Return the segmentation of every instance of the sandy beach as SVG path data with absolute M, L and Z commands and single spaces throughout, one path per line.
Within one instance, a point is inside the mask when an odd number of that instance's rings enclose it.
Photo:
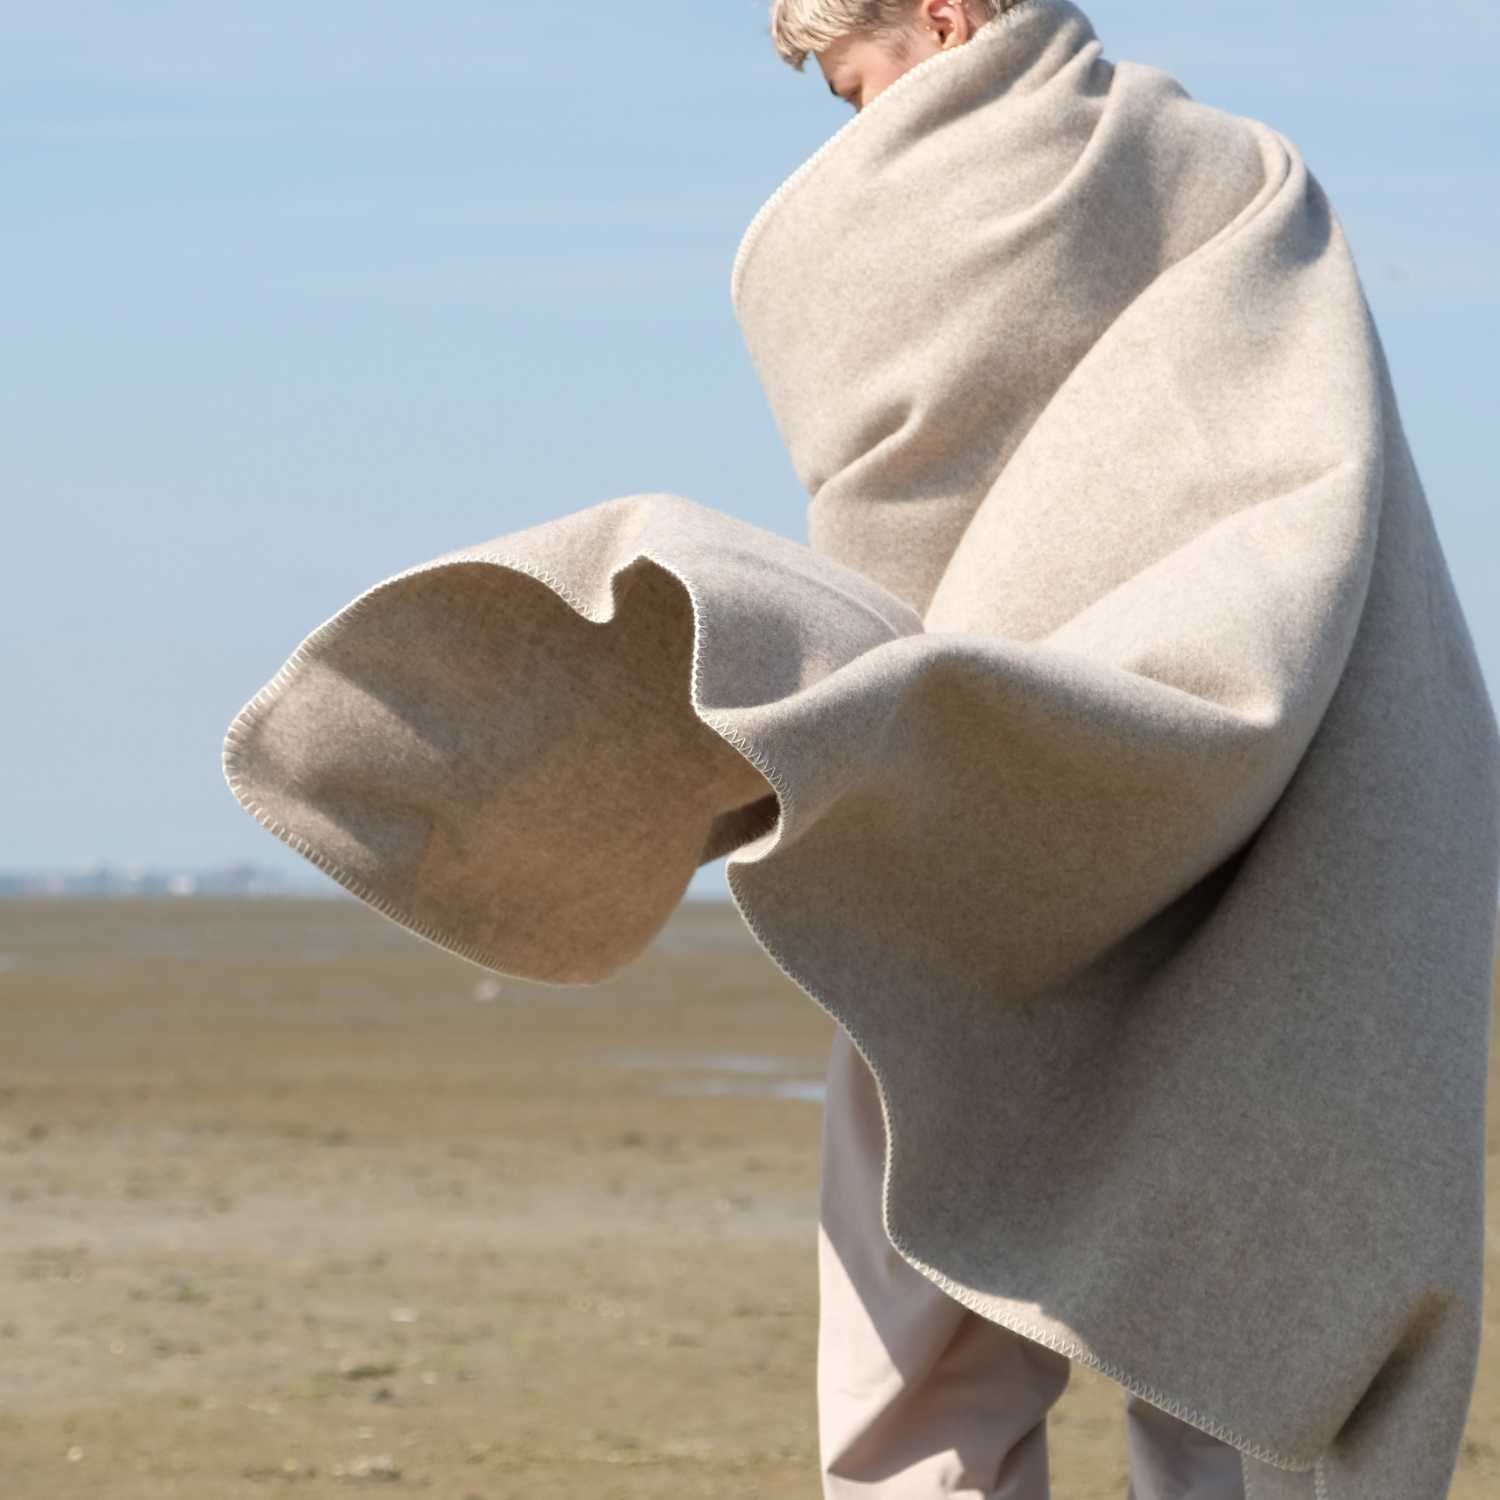
M 460 1500 L 563 1494 L 807 1500 L 818 1492 L 813 1378 L 816 1328 L 815 1232 L 822 1072 L 833 1023 L 774 968 L 727 904 L 686 902 L 642 959 L 600 986 L 553 987 L 487 975 L 342 895 L 323 900 L 19 900 L 0 903 L 0 987 L 6 1026 L 0 1075 L 0 1491 L 7 1500 L 200 1500 L 285 1493 L 309 1499 L 363 1488 Z M 1121 1387 L 1077 1364 L 1049 1424 L 1055 1495 L 1068 1500 L 1125 1495 Z M 1489 1296 L 1487 1338 L 1454 1500 L 1480 1500 L 1500 1487 L 1500 1310 Z M 1492 1170 L 1488 1274 L 1500 1272 L 1500 1203 Z M 1500 1151 L 1500 1113 L 1491 1107 L 1490 1163 Z

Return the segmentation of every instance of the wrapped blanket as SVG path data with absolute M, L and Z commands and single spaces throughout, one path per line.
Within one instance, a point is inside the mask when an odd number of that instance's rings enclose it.
M 1270 127 L 1199 103 L 1163 70 L 1106 57 L 1087 16 L 1069 0 L 1022 0 L 960 47 L 924 60 L 852 117 L 781 185 L 751 221 L 731 268 L 736 317 L 810 506 L 808 547 L 679 495 L 629 494 L 429 560 L 377 583 L 310 634 L 229 727 L 223 766 L 233 793 L 264 826 L 396 923 L 488 969 L 559 984 L 600 980 L 643 952 L 701 864 L 723 855 L 735 904 L 773 961 L 849 1032 L 879 1083 L 887 1134 L 884 1227 L 902 1256 L 969 1308 L 1082 1362 L 1241 1450 L 1251 1500 L 1440 1500 L 1455 1467 L 1480 1341 L 1487 1051 L 1500 858 L 1500 733 L 1404 433 L 1385 359 L 1340 223 L 1295 146 Z

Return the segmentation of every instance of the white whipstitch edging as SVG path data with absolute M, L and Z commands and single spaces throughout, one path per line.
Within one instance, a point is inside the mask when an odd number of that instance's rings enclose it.
M 261 825 L 371 907 L 390 920 L 460 958 L 491 971 L 514 976 L 493 953 L 477 945 L 460 942 L 444 930 L 420 920 L 385 897 L 267 813 L 249 794 L 236 770 L 247 731 L 310 655 L 310 648 L 325 634 L 369 605 L 374 596 L 398 582 L 424 572 L 470 562 L 492 563 L 535 578 L 549 587 L 585 618 L 593 619 L 580 600 L 556 576 L 516 559 L 501 558 L 486 552 L 464 552 L 406 569 L 371 586 L 309 633 L 270 682 L 241 709 L 227 730 L 220 765 L 232 794 Z M 530 982 L 560 989 L 573 987 L 569 983 L 526 976 Z
M 462 552 L 406 569 L 371 586 L 310 633 L 274 677 L 237 715 L 226 734 L 221 766 L 232 793 L 263 826 L 388 919 L 461 958 L 492 971 L 510 975 L 497 956 L 418 919 L 381 895 L 255 804 L 235 770 L 247 731 L 310 655 L 310 648 L 324 635 L 368 606 L 376 595 L 399 582 L 423 572 L 475 562 L 512 570 L 542 582 L 585 618 L 602 625 L 614 617 L 614 578 L 643 557 L 677 579 L 689 598 L 694 618 L 689 700 L 697 718 L 724 738 L 767 779 L 779 801 L 773 840 L 759 855 L 763 859 L 777 848 L 794 804 L 791 789 L 777 768 L 740 733 L 704 708 L 701 700 L 704 612 L 693 584 L 671 564 L 648 549 L 639 549 L 609 572 L 610 612 L 597 616 L 556 576 L 521 560 L 483 551 Z M 887 1236 L 907 1261 L 954 1299 L 985 1317 L 1094 1369 L 1184 1421 L 1273 1466 L 1302 1471 L 1315 1466 L 1318 1500 L 1326 1500 L 1320 1462 L 1293 1458 L 1248 1439 L 1179 1400 L 1142 1383 L 1073 1340 L 1015 1317 L 1000 1317 L 979 1305 L 979 1297 L 920 1259 L 892 1232 L 889 1217 L 889 1193 L 894 1140 L 884 1077 L 850 1017 L 796 974 L 760 926 L 735 881 L 736 862 L 731 852 L 726 863 L 726 877 L 735 905 L 756 941 L 780 971 L 847 1031 L 875 1079 L 888 1144 L 882 1186 L 882 1225 Z M 543 980 L 533 981 L 565 989 L 567 984 Z
M 741 238 L 731 267 L 730 280 L 730 300 L 737 305 L 744 267 L 750 250 L 775 208 L 781 204 L 793 189 L 807 179 L 815 166 L 826 158 L 837 145 L 845 141 L 872 112 L 886 106 L 914 81 L 955 57 L 961 57 L 973 46 L 994 42 L 1017 13 L 1039 0 L 1017 0 L 980 27 L 964 46 L 935 52 L 913 66 L 877 94 L 872 100 L 837 129 L 779 184 L 754 215 Z
M 876 1081 L 888 1145 L 882 1187 L 882 1225 L 889 1240 L 914 1267 L 953 1298 L 986 1318 L 1093 1368 L 1188 1423 L 1273 1466 L 1306 1472 L 1312 1461 L 1294 1458 L 1248 1439 L 1184 1403 L 1138 1381 L 1117 1366 L 1102 1360 L 1077 1342 L 1015 1317 L 1000 1318 L 980 1305 L 978 1297 L 934 1267 L 920 1260 L 891 1230 L 889 1215 L 890 1166 L 894 1139 L 884 1080 L 867 1046 L 847 1015 L 797 975 L 766 935 L 745 900 L 734 877 L 737 864 L 731 852 L 724 870 L 735 905 L 761 948 L 785 976 L 847 1030 Z M 704 611 L 690 582 L 661 559 L 645 553 L 679 580 L 692 603 L 694 626 L 691 683 L 692 705 L 699 718 L 730 741 L 770 781 L 780 804 L 774 839 L 758 857 L 762 861 L 779 843 L 793 805 L 790 787 L 775 767 L 729 727 L 718 722 L 702 709 L 699 692 Z

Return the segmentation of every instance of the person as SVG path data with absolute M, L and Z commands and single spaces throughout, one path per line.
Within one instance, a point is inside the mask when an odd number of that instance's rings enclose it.
M 836 1027 L 827 1072 L 822 1134 L 817 1263 L 819 1298 L 816 1389 L 822 1491 L 827 1500 L 922 1500 L 942 1495 L 982 1500 L 1046 1500 L 1051 1485 L 1046 1416 L 1067 1387 L 1072 1366 L 1068 1357 L 969 1310 L 908 1264 L 885 1237 L 881 1220 L 884 1129 L 874 1078 L 842 1026 Z M 1239 1451 L 1127 1390 L 1124 1395 L 1124 1424 L 1129 1472 L 1127 1500 L 1245 1500 Z
M 1012 6 L 1013 0 L 774 0 L 770 23 L 771 36 L 780 56 L 797 71 L 803 71 L 808 55 L 815 56 L 830 91 L 857 111 L 908 70 L 931 54 L 967 43 L 978 29 Z
M 819 1212 L 819 1427 L 826 1500 L 1047 1500 L 1046 1416 L 1076 1362 L 1124 1390 L 1131 1500 L 1445 1500 L 1461 1458 L 1484 1326 L 1485 1131 L 1500 860 L 1500 725 L 1439 538 L 1349 240 L 1304 153 L 1274 126 L 1198 101 L 1165 69 L 1112 56 L 1077 0 L 781 1 L 771 20 L 784 56 L 813 55 L 854 113 L 762 202 L 734 252 L 727 287 L 752 365 L 808 503 L 806 545 L 680 493 L 627 493 L 429 558 L 375 584 L 310 633 L 226 730 L 225 784 L 258 822 L 389 919 L 494 973 L 570 985 L 606 979 L 645 952 L 702 866 L 721 857 L 734 904 L 770 961 L 833 1019 Z
M 939 1495 L 1004 1500 L 1041 1500 L 1050 1489 L 1046 1415 L 1068 1385 L 1071 1360 L 968 1309 L 908 1264 L 887 1239 L 880 1220 L 884 1130 L 874 1079 L 842 1026 L 836 1028 L 826 1077 L 817 1253 L 819 1304 L 816 1386 L 822 1489 L 827 1500 L 920 1500 Z M 914 65 L 941 51 L 963 45 L 1010 6 L 1009 0 L 775 0 L 769 27 L 779 54 L 798 71 L 814 55 L 831 92 L 857 112 Z M 1126 1390 L 1123 1417 L 1129 1466 L 1128 1500 L 1241 1500 L 1245 1493 L 1238 1450 Z

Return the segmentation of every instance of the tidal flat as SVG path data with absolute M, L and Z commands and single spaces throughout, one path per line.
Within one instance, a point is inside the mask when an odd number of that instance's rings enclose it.
M 205 1500 L 285 1494 L 307 1500 L 365 1489 L 465 1500 L 564 1495 L 807 1500 L 818 1493 L 815 1393 L 818 1142 L 830 1020 L 773 966 L 728 904 L 687 901 L 640 959 L 597 986 L 551 986 L 498 976 L 436 948 L 341 893 L 324 899 L 7 900 L 0 914 L 0 1494 L 8 1500 Z M 1074 1500 L 1126 1495 L 1121 1387 L 1078 1364 L 1048 1422 L 1054 1494 Z M 1500 1485 L 1500 1301 L 1490 1297 L 1486 1343 L 1454 1500 L 1479 1500 Z M 1500 1205 L 1491 1194 L 1489 1274 L 1500 1270 Z M 1490 1162 L 1500 1153 L 1500 1111 L 1491 1110 Z

